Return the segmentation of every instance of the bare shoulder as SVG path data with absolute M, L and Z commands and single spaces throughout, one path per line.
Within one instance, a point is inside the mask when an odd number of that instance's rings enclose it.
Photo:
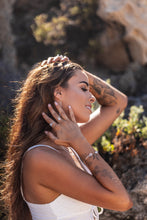
M 60 154 L 55 150 L 45 147 L 41 146 L 30 150 L 26 153 L 24 158 L 23 165 L 23 190 L 26 198 L 28 202 L 29 201 L 35 203 L 46 203 L 50 202 L 56 198 L 60 193 L 58 193 L 49 187 L 45 186 L 46 179 L 52 179 L 50 178 L 53 174 L 52 175 L 54 169 L 54 173 L 57 165 L 55 162 Z
M 32 169 L 36 169 L 41 168 L 42 165 L 45 165 L 46 162 L 49 166 L 49 163 L 53 162 L 56 158 L 61 156 L 59 152 L 55 149 L 56 150 L 47 147 L 41 146 L 39 147 L 37 147 L 28 151 L 25 156 L 23 162 L 24 166 L 27 166 L 27 168 Z

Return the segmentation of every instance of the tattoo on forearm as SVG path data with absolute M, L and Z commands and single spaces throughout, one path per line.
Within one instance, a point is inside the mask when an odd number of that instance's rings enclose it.
M 109 171 L 106 169 L 100 170 L 99 166 L 97 165 L 96 165 L 93 170 L 93 174 L 96 178 L 98 174 L 102 176 L 102 177 L 106 177 L 113 181 L 113 182 L 118 183 L 120 182 L 119 179 L 111 174 L 110 171 Z
M 118 115 L 120 112 L 120 108 L 118 108 L 116 112 Z
M 96 160 L 94 159 L 99 160 L 99 156 L 98 153 L 93 153 L 92 156 L 89 157 L 87 161 L 88 165 L 91 165 L 93 162 L 93 160 Z
M 92 93 L 96 95 L 96 94 L 99 95 L 98 100 L 99 103 L 103 105 L 111 105 L 116 104 L 117 100 L 117 99 L 114 92 L 112 88 L 107 85 L 102 83 L 99 79 L 94 78 L 93 81 L 93 82 L 90 86 L 90 87 L 92 91 Z
M 103 178 L 107 178 L 111 180 L 116 183 L 119 183 L 119 179 L 112 173 L 111 172 L 110 170 L 100 168 L 98 165 L 95 165 L 93 169 L 92 167 L 92 170 L 91 170 L 94 176 L 97 177 L 99 174 L 99 178 L 101 176 Z M 88 166 L 92 166 L 92 165 L 95 160 L 99 160 L 99 155 L 95 153 L 94 154 L 93 153 L 91 157 L 89 157 L 89 158 L 86 162 Z
M 97 176 L 98 173 L 100 173 L 99 166 L 98 168 L 97 164 L 93 170 L 93 175 L 96 176 Z

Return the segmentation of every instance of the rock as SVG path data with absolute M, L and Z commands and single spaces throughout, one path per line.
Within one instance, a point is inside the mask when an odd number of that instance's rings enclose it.
M 137 62 L 143 65 L 147 63 L 147 1 L 143 0 L 137 1 L 139 0 L 123 0 L 125 1 L 117 0 L 119 1 L 113 0 L 100 0 L 99 3 L 99 7 L 97 13 L 106 23 L 118 23 L 123 26 L 125 30 L 124 34 L 120 40 L 125 42 L 126 43 L 129 50 L 129 54 L 128 54 L 132 60 Z M 113 49 L 116 50 L 115 46 Z
M 16 81 L 16 76 L 14 72 L 11 70 L 10 69 L 10 65 L 8 68 L 8 65 L 3 62 L 0 62 L 0 101 L 0 110 L 6 110 L 8 112 L 12 110 L 12 104 L 11 102 L 15 95 L 16 90 L 19 88 L 17 81 L 19 79 L 18 76 Z
M 134 73 L 131 69 L 127 69 L 123 74 L 121 73 L 116 74 L 118 75 L 112 75 L 112 73 L 110 77 L 111 81 L 111 84 L 115 86 L 114 87 L 118 88 L 121 91 L 130 96 L 134 95 L 136 93 L 137 87 L 137 81 L 135 77 Z
M 2 8 L 2 10 L 0 10 L 0 47 L 2 51 L 2 56 L 4 63 L 8 66 L 6 67 L 10 69 L 8 70 L 15 70 L 12 72 L 15 72 L 17 63 L 16 55 L 16 51 L 14 45 L 14 37 L 12 33 L 11 27 L 12 13 L 12 7 L 15 1 L 16 0 L 1 0 L 0 3 L 0 8 Z
M 120 178 L 123 183 L 127 189 L 133 201 L 133 207 L 129 210 L 125 212 L 119 212 L 105 209 L 103 214 L 100 216 L 100 220 L 119 220 L 117 219 L 126 220 L 147 220 L 147 199 L 146 201 L 147 195 L 147 164 L 146 160 L 147 156 L 147 150 L 142 146 L 137 146 L 138 152 L 139 153 L 135 156 L 131 156 L 130 152 L 126 152 L 119 156 L 117 160 L 113 162 L 113 168 Z
M 143 105 L 145 112 L 146 117 L 147 115 L 147 94 L 145 94 L 141 96 L 140 101 L 141 99 L 141 104 Z
M 99 37 L 100 50 L 96 57 L 98 62 L 102 64 L 106 67 L 110 68 L 115 71 L 122 70 L 126 69 L 126 68 L 129 64 L 129 58 L 126 50 L 125 49 L 123 41 L 122 43 L 122 38 L 120 28 L 117 31 L 116 27 L 111 25 L 112 26 L 107 26 L 104 32 L 101 33 Z
M 0 101 L 1 99 L 0 109 L 5 109 L 9 110 L 11 99 L 14 98 L 14 90 L 19 87 L 16 86 L 16 82 L 19 78 L 19 75 L 17 69 L 17 60 L 16 51 L 14 43 L 14 36 L 12 32 L 11 26 L 11 22 L 13 18 L 13 6 L 15 2 L 15 0 L 1 0 L 0 3 L 0 8 L 3 10 L 0 10 L 0 49 L 1 53 L 0 60 Z
M 133 72 L 131 70 L 127 70 L 122 76 L 119 81 L 119 84 L 122 89 L 122 91 L 130 95 L 132 95 L 136 90 L 137 83 L 136 82 Z

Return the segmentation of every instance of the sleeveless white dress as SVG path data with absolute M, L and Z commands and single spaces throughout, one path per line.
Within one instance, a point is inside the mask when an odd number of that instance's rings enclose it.
M 62 194 L 57 197 L 56 199 L 49 203 L 43 204 L 41 204 L 31 203 L 26 200 L 24 196 L 22 187 L 21 185 L 21 190 L 22 196 L 24 200 L 27 204 L 30 210 L 32 217 L 33 220 L 98 220 L 99 218 L 99 214 L 101 214 L 103 210 L 101 207 L 101 212 L 98 212 L 98 211 L 97 207 L 77 200 Z M 91 174 L 91 172 L 81 160 L 79 156 L 73 148 L 72 150 L 73 152 L 87 172 Z M 50 146 L 46 145 L 35 145 L 31 147 L 25 152 L 31 151 L 30 150 L 37 147 L 44 146 L 52 149 L 56 151 L 58 151 L 56 149 Z M 22 165 L 22 170 L 23 168 L 23 163 Z

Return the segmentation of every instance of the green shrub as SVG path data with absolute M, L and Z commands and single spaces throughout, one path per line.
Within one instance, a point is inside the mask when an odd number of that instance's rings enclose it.
M 138 152 L 137 147 L 141 145 L 145 147 L 147 146 L 147 117 L 143 115 L 144 111 L 143 106 L 139 106 L 139 107 L 135 106 L 131 106 L 128 118 L 125 118 L 124 112 L 122 112 L 120 116 L 116 119 L 112 125 L 94 144 L 94 148 L 95 147 L 103 151 L 103 153 L 109 152 L 107 153 L 111 154 L 115 153 L 117 154 L 122 153 L 126 151 L 130 151 L 133 157 Z
M 55 46 L 64 42 L 65 42 L 65 37 L 66 33 L 65 32 L 65 28 L 69 22 L 68 18 L 64 16 L 54 17 L 52 19 L 49 23 L 47 20 L 48 16 L 45 14 L 41 14 L 37 16 L 36 16 L 34 21 L 36 23 L 31 26 L 33 31 L 33 33 L 35 37 L 38 42 L 44 42 L 45 45 L 50 44 L 54 45 Z
M 43 13 L 36 16 L 33 23 L 31 27 L 33 35 L 37 42 L 40 42 L 50 47 L 54 47 L 54 51 L 60 49 L 62 54 L 67 50 L 69 55 L 70 53 L 70 57 L 75 59 L 75 57 L 81 57 L 81 52 L 85 56 L 86 53 L 89 61 L 89 55 L 93 59 L 95 59 L 95 54 L 100 50 L 101 46 L 97 37 L 99 30 L 101 27 L 100 23 L 102 23 L 97 15 L 97 9 L 98 5 L 96 0 L 79 0 L 77 1 L 61 2 L 54 8 L 47 13 Z

